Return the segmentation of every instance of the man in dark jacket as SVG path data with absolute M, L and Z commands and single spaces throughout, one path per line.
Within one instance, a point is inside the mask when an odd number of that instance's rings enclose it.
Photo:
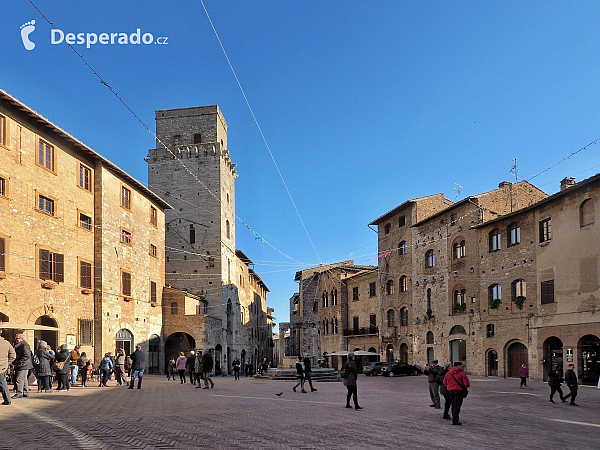
M 192 385 L 195 385 L 196 381 L 194 375 L 194 371 L 196 356 L 194 351 L 192 350 L 187 358 L 186 367 L 188 371 Z
M 429 365 L 425 365 L 424 374 L 428 376 L 429 389 L 430 397 L 432 401 L 431 407 L 435 407 L 436 409 L 440 409 L 439 385 L 437 381 L 438 376 L 442 368 L 438 364 L 438 359 L 431 360 L 431 368 Z
M 306 382 L 307 380 L 311 390 L 311 392 L 317 391 L 317 389 L 313 387 L 311 373 L 312 372 L 311 365 L 311 361 L 308 355 L 309 354 L 305 354 L 303 362 L 304 362 L 304 371 Z
M 16 382 L 15 382 L 17 393 L 12 397 L 15 398 L 29 397 L 28 377 L 30 369 L 33 369 L 31 348 L 25 340 L 25 336 L 20 333 L 16 335 L 16 343 L 15 348 L 16 357 L 14 362 L 15 370 L 15 376 Z
M 57 352 L 55 356 L 55 363 L 63 363 L 62 369 L 58 370 L 56 374 L 58 380 L 57 391 L 66 391 L 70 390 L 69 378 L 70 360 L 70 352 L 69 352 L 66 344 L 63 344 Z
M 215 384 L 210 376 L 210 374 L 213 368 L 213 358 L 210 350 L 205 350 L 202 356 L 202 367 L 203 377 L 205 384 L 205 389 L 208 389 L 209 382 L 212 388 L 214 388 L 214 384 Z
M 563 379 L 558 370 L 552 370 L 548 375 L 548 383 L 551 389 L 550 397 L 549 402 L 554 403 L 553 398 L 554 395 L 557 391 L 559 394 L 561 402 L 565 402 L 561 386 Z
M 11 363 L 13 362 L 16 357 L 16 353 L 12 345 L 0 335 L 0 389 L 3 399 L 3 405 L 10 405 L 11 403 L 10 391 L 9 390 L 6 379 L 6 371 Z
M 353 408 L 350 404 L 350 399 L 353 398 L 355 409 L 357 410 L 364 409 L 358 405 L 357 394 L 357 382 L 358 370 L 355 361 L 355 356 L 353 352 L 348 353 L 348 360 L 344 367 L 344 376 L 343 383 L 347 389 L 347 397 L 346 408 Z
M 135 378 L 138 378 L 138 382 L 137 389 L 141 389 L 143 374 L 144 374 L 146 359 L 146 355 L 141 349 L 141 345 L 138 344 L 135 351 L 131 355 L 130 357 L 132 361 L 131 366 L 132 371 L 131 376 L 129 389 L 133 389 L 134 387 Z
M 577 376 L 574 371 L 574 364 L 569 364 L 567 371 L 565 373 L 565 381 L 570 390 L 570 393 L 563 397 L 563 402 L 566 402 L 567 398 L 570 398 L 570 405 L 575 406 L 579 406 L 575 402 L 577 395 L 578 387 L 578 383 Z

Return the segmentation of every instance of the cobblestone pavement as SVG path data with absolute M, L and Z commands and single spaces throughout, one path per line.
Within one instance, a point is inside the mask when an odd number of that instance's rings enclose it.
M 519 379 L 471 378 L 472 386 L 461 415 L 462 427 L 452 426 L 448 420 L 443 420 L 441 411 L 430 407 L 426 376 L 385 378 L 360 376 L 358 383 L 359 401 L 364 410 L 345 409 L 345 389 L 342 383 L 316 383 L 317 393 L 292 393 L 293 382 L 260 381 L 243 378 L 236 382 L 232 377 L 215 377 L 215 389 L 200 389 L 155 375 L 146 375 L 142 390 L 115 386 L 72 388 L 70 392 L 32 393 L 29 398 L 15 399 L 10 406 L 0 406 L 0 448 L 42 449 L 55 448 L 146 448 L 153 449 L 176 448 L 362 448 L 407 448 L 520 449 L 593 449 L 600 448 L 600 390 L 589 387 L 579 387 L 578 407 L 548 402 L 549 386 L 540 382 L 530 382 L 531 389 L 519 390 Z

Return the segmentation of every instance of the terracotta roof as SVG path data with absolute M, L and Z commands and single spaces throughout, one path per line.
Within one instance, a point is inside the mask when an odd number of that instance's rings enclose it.
M 411 205 L 419 201 L 423 200 L 440 195 L 444 194 L 436 194 L 430 195 L 414 198 L 406 201 L 400 205 L 389 211 L 384 214 L 371 222 L 369 225 L 378 225 L 378 224 L 406 208 Z M 448 199 L 443 199 L 449 202 L 453 202 Z

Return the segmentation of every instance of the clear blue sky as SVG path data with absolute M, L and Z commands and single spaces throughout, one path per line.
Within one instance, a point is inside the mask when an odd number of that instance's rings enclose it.
M 199 0 L 166 1 L 144 0 L 89 2 L 33 0 L 54 25 L 65 33 L 140 32 L 169 37 L 166 45 L 74 45 L 148 126 L 154 130 L 154 110 L 219 103 L 229 125 L 229 148 L 239 174 L 236 184 L 237 215 L 282 252 L 303 263 L 335 262 L 353 257 L 358 264 L 376 264 L 376 235 L 366 224 L 409 198 L 440 192 L 454 200 L 454 182 L 463 186 L 461 197 L 495 188 L 501 180 L 512 180 L 510 160 L 517 159 L 519 176 L 526 180 L 600 136 L 600 2 L 529 2 L 273 1 L 205 0 L 206 6 L 318 252 L 313 249 L 252 118 Z M 50 27 L 27 0 L 11 0 L 0 20 L 0 87 L 59 125 L 141 181 L 147 182 L 146 152 L 154 146 L 154 139 L 64 44 L 50 44 Z M 271 291 L 267 302 L 276 309 L 277 322 L 289 320 L 288 299 L 296 290 L 294 271 L 304 268 L 259 241 L 238 222 L 236 245 L 257 263 L 256 268 Z M 600 142 L 531 181 L 548 193 L 555 193 L 562 177 L 586 178 L 600 171 Z M 27 52 L 21 40 L 21 25 L 36 20 L 30 39 L 37 47 Z

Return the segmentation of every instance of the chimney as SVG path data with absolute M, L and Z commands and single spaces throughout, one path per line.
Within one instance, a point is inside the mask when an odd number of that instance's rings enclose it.
M 560 191 L 562 192 L 575 185 L 575 178 L 569 177 L 565 177 L 560 183 Z
M 507 181 L 504 181 L 500 182 L 498 187 L 501 189 L 508 188 L 511 186 L 511 183 Z

